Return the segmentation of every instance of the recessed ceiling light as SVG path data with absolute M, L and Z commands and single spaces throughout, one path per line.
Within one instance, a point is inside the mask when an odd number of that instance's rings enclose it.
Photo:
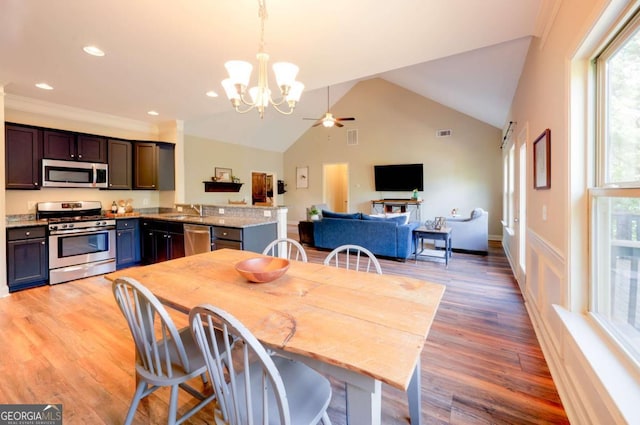
M 36 86 L 37 87 L 44 90 L 53 90 L 53 87 L 48 84 L 44 82 L 39 83 L 35 84 Z
M 82 49 L 88 54 L 94 56 L 101 57 L 105 55 L 104 51 L 103 51 L 99 48 L 95 46 L 86 46 Z
M 153 116 L 157 116 L 160 114 L 157 111 L 151 110 L 147 112 L 149 113 L 148 114 Z
M 207 92 L 206 91 L 206 95 L 209 97 L 213 97 L 212 98 L 218 97 L 218 93 L 212 90 Z

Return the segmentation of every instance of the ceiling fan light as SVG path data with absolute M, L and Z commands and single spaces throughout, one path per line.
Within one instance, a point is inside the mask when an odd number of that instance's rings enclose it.
M 334 126 L 335 121 L 331 119 L 326 118 L 322 121 L 322 125 L 326 128 L 330 128 Z
M 278 62 L 273 64 L 273 70 L 275 74 L 277 85 L 282 89 L 283 87 L 290 88 L 294 83 L 297 75 L 299 71 L 299 67 L 294 64 L 286 62 Z
M 287 95 L 286 100 L 289 102 L 290 106 L 291 104 L 295 105 L 300 99 L 305 86 L 304 85 L 304 84 L 298 81 L 294 81 Z
M 225 67 L 229 75 L 229 78 L 234 85 L 239 85 L 243 89 L 248 86 L 253 66 L 249 62 L 236 60 L 232 60 L 225 63 Z

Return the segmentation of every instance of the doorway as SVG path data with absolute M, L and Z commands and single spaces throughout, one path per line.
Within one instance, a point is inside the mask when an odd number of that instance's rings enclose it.
M 349 176 L 347 163 L 338 163 L 336 164 L 324 164 L 323 169 L 323 202 L 328 206 L 330 210 L 337 212 L 349 212 Z
M 274 191 L 274 182 L 275 176 L 273 173 L 261 172 L 252 172 L 252 184 L 251 188 L 252 196 L 252 205 L 263 206 L 272 206 L 277 204 L 275 199 L 276 195 Z

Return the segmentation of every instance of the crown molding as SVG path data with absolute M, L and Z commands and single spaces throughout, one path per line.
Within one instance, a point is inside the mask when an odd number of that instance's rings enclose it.
M 37 114 L 62 119 L 85 122 L 90 124 L 116 128 L 124 130 L 150 134 L 158 136 L 159 131 L 158 126 L 154 124 L 78 108 L 48 102 L 31 98 L 9 94 L 5 94 L 4 108 L 29 113 Z

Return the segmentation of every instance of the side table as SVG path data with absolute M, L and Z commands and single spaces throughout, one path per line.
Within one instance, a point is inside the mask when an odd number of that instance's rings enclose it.
M 420 226 L 413 231 L 413 235 L 415 248 L 414 257 L 416 261 L 419 254 L 421 254 L 424 250 L 424 239 L 435 240 L 443 240 L 445 243 L 444 257 L 445 261 L 445 266 L 448 267 L 448 262 L 452 252 L 451 245 L 451 238 L 452 228 L 446 227 L 439 229 L 428 229 L 424 226 Z M 443 258 L 438 255 L 429 255 L 434 257 Z
M 298 225 L 299 239 L 301 244 L 306 244 L 310 246 L 314 246 L 314 230 L 313 221 L 300 221 Z

